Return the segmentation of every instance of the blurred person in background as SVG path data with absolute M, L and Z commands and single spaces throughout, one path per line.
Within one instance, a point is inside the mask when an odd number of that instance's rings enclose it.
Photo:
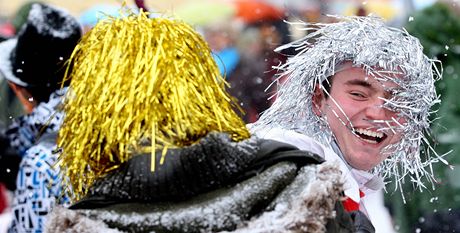
M 208 23 L 201 27 L 203 31 L 204 36 L 210 47 L 213 52 L 212 56 L 213 56 L 217 64 L 219 69 L 222 76 L 230 76 L 233 72 L 240 61 L 240 53 L 236 47 L 236 38 L 238 38 L 240 29 L 238 24 L 230 18 L 219 19 L 217 22 Z
M 0 222 L 1 227 L 0 232 L 5 232 L 10 221 L 10 211 L 9 207 L 11 199 L 11 191 L 16 190 L 16 175 L 18 171 L 21 158 L 16 150 L 13 149 L 10 145 L 9 139 L 2 133 L 0 136 L 0 213 L 4 222 Z M 13 118 L 24 114 L 24 108 L 20 101 L 9 86 L 8 81 L 4 79 L 3 75 L 0 71 L 0 132 L 4 132 L 6 126 L 10 124 Z M 25 23 L 32 4 L 37 1 L 32 1 L 23 4 L 15 14 L 12 20 L 6 20 L 0 27 L 0 43 L 11 37 L 20 30 L 21 26 Z
M 20 101 L 9 86 L 7 81 L 4 79 L 2 74 L 0 72 L 0 121 L 4 123 L 2 124 L 9 125 L 13 118 L 23 115 L 25 112 L 24 108 Z M 33 3 L 40 3 L 40 1 L 29 1 L 20 6 L 20 7 L 14 14 L 12 19 L 6 23 L 11 26 L 10 33 L 3 39 L 7 39 L 13 36 L 19 32 L 23 24 L 27 21 L 27 17 Z
M 203 27 L 205 38 L 213 52 L 213 56 L 218 66 L 221 73 L 229 84 L 228 90 L 230 94 L 238 99 L 240 106 L 244 111 L 243 120 L 248 123 L 253 122 L 257 119 L 259 114 L 269 106 L 268 95 L 265 90 L 272 80 L 265 75 L 266 68 L 266 62 L 264 56 L 263 38 L 259 29 L 249 28 L 241 31 L 241 27 L 234 21 L 217 23 Z
M 25 22 L 15 37 L 0 43 L 0 72 L 23 105 L 27 114 L 14 119 L 12 123 L 6 127 L 4 133 L 8 140 L 9 146 L 22 158 L 19 168 L 12 206 L 13 220 L 8 232 L 42 232 L 47 213 L 51 210 L 55 202 L 65 201 L 65 198 L 60 199 L 60 188 L 57 184 L 59 180 L 56 172 L 53 167 L 56 158 L 53 152 L 55 148 L 54 135 L 60 126 L 63 114 L 60 110 L 61 99 L 66 90 L 67 82 L 62 81 L 65 70 L 64 65 L 81 35 L 81 28 L 77 21 L 65 11 L 42 3 L 33 3 L 28 13 Z
M 252 28 L 244 28 L 237 39 L 237 47 L 240 52 L 240 61 L 232 74 L 226 79 L 230 84 L 229 93 L 236 98 L 240 102 L 240 106 L 244 109 L 245 113 L 243 118 L 246 123 L 250 123 L 256 121 L 260 113 L 269 107 L 269 94 L 265 91 L 271 82 L 271 78 L 267 79 L 265 75 L 266 65 L 263 54 L 262 36 L 259 30 Z
M 287 50 L 279 52 L 274 52 L 275 48 L 290 41 L 287 25 L 280 19 L 275 20 L 265 19 L 250 23 L 245 25 L 237 40 L 237 46 L 241 55 L 241 61 L 233 73 L 229 76 L 228 80 L 231 84 L 230 93 L 241 101 L 241 105 L 246 112 L 244 119 L 246 123 L 253 123 L 258 119 L 261 113 L 269 107 L 275 98 L 275 85 L 271 86 L 274 81 L 276 71 L 273 67 L 281 64 L 285 62 L 288 54 L 292 54 L 292 52 Z
M 273 81 L 274 72 L 272 66 L 277 65 L 285 61 L 285 54 L 276 53 L 272 50 L 281 44 L 289 42 L 288 27 L 283 21 L 284 17 L 284 11 L 264 1 L 235 1 L 230 4 L 207 2 L 206 4 L 190 5 L 178 10 L 178 14 L 189 22 L 198 24 L 211 48 L 216 62 L 222 74 L 230 85 L 228 91 L 239 100 L 244 112 L 243 118 L 245 122 L 250 123 L 257 120 L 261 112 L 268 108 L 273 100 L 268 100 L 274 93 L 272 89 L 266 89 Z M 194 17 L 199 10 L 221 12 L 220 14 L 214 13 L 207 17 Z

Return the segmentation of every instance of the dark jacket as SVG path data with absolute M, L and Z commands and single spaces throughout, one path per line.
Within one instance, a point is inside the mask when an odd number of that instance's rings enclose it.
M 48 232 L 61 232 L 71 229 L 81 232 L 101 231 L 110 229 L 114 232 L 216 232 L 225 231 L 248 232 L 324 232 L 327 228 L 327 232 L 355 232 L 351 216 L 343 210 L 340 201 L 342 190 L 341 173 L 333 164 L 323 163 L 323 159 L 316 155 L 276 141 L 253 138 L 237 143 L 233 142 L 226 134 L 211 133 L 196 144 L 182 149 L 169 149 L 166 155 L 164 164 L 153 172 L 150 171 L 151 154 L 142 154 L 135 156 L 116 171 L 97 181 L 89 191 L 87 196 L 72 206 L 72 210 L 58 209 L 48 220 Z M 159 164 L 162 152 L 158 152 L 156 157 Z

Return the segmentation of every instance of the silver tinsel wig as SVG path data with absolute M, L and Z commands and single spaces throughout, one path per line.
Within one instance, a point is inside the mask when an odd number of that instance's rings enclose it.
M 286 63 L 275 67 L 279 72 L 279 77 L 285 79 L 284 83 L 278 82 L 278 90 L 275 102 L 261 117 L 253 126 L 254 131 L 279 127 L 288 130 L 292 130 L 311 137 L 328 147 L 334 138 L 326 121 L 314 113 L 312 107 L 312 97 L 316 85 L 326 90 L 323 85 L 325 80 L 339 71 L 339 67 L 346 62 L 352 62 L 353 66 L 363 68 L 369 76 L 373 77 L 380 82 L 389 81 L 395 83 L 397 87 L 386 89 L 392 96 L 388 99 L 384 99 L 382 107 L 398 113 L 398 117 L 406 119 L 406 123 L 401 124 L 394 118 L 390 121 L 381 121 L 380 124 L 387 125 L 386 130 L 402 132 L 402 138 L 398 143 L 387 146 L 382 152 L 392 154 L 371 172 L 380 175 L 384 178 L 393 178 L 396 182 L 396 188 L 400 187 L 404 177 L 409 176 L 411 180 L 418 188 L 425 187 L 422 181 L 424 177 L 433 185 L 434 178 L 432 168 L 432 164 L 439 161 L 448 164 L 442 157 L 435 152 L 431 145 L 429 130 L 431 122 L 429 116 L 433 112 L 432 106 L 440 103 L 439 97 L 436 93 L 434 82 L 441 78 L 442 70 L 440 61 L 430 59 L 423 54 L 423 49 L 418 39 L 410 35 L 406 31 L 386 26 L 380 18 L 372 17 L 342 17 L 334 16 L 339 22 L 329 24 L 315 23 L 300 23 L 309 34 L 303 38 L 276 49 L 280 51 L 290 47 L 298 51 L 295 56 L 290 57 Z

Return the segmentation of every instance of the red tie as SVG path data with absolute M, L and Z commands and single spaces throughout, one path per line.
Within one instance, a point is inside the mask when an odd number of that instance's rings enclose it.
M 342 201 L 343 206 L 346 211 L 350 212 L 359 210 L 359 203 L 356 202 L 351 199 L 352 198 L 346 197 L 346 199 Z M 365 194 L 360 190 L 359 189 L 360 198 L 364 197 Z

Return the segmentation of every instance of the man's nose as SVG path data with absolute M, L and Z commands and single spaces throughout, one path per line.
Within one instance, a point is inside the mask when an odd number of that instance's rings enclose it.
M 365 114 L 368 119 L 379 120 L 383 120 L 388 118 L 391 117 L 391 111 L 383 107 L 383 106 L 385 102 L 383 99 L 379 99 L 369 103 L 365 110 Z

